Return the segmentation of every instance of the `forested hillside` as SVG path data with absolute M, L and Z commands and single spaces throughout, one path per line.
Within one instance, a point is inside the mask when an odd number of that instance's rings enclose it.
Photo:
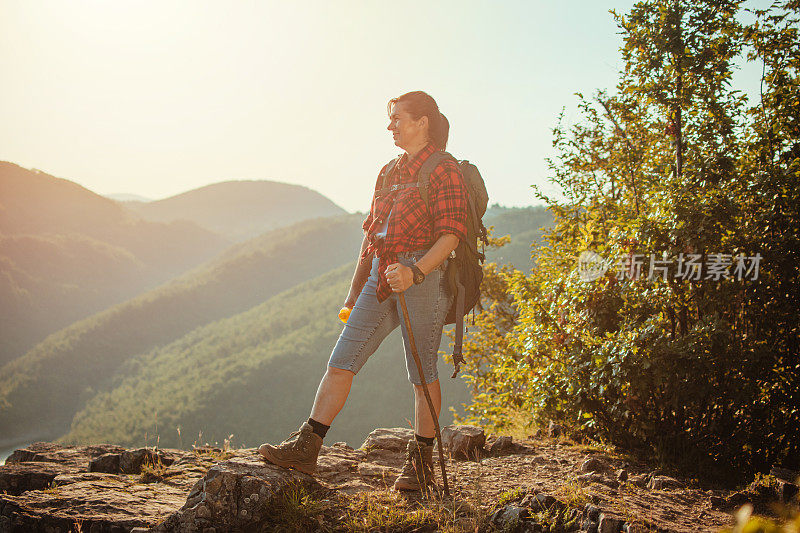
M 487 262 L 492 262 L 503 265 L 511 265 L 520 270 L 526 272 L 534 265 L 531 259 L 532 247 L 541 243 L 544 231 L 553 224 L 553 215 L 545 206 L 508 208 L 495 205 L 489 208 L 484 218 L 484 222 L 487 227 L 492 227 L 492 235 L 496 237 L 509 236 L 509 242 L 502 247 L 487 249 Z
M 98 195 L 73 182 L 23 168 L 8 162 L 0 162 L 0 340 L 0 364 L 20 355 L 47 335 L 75 321 L 155 286 L 213 256 L 231 243 L 226 238 L 189 222 L 155 223 L 142 220 L 111 200 Z
M 99 390 L 103 390 L 125 360 L 182 336 L 196 327 L 245 310 L 286 289 L 352 260 L 357 253 L 362 234 L 359 214 L 308 221 L 287 228 L 279 229 L 230 248 L 213 260 L 164 285 L 74 324 L 48 337 L 23 356 L 0 368 L 0 426 L 4 439 L 10 440 L 28 435 L 32 438 L 55 438 L 66 430 L 75 412 Z
M 195 441 L 221 442 L 232 433 L 237 444 L 256 445 L 265 440 L 280 441 L 306 418 L 332 348 L 343 326 L 336 315 L 349 285 L 354 265 L 349 264 L 272 298 L 248 311 L 204 326 L 171 343 L 129 361 L 121 370 L 112 390 L 98 395 L 76 416 L 66 442 L 110 442 L 141 445 L 148 433 L 151 445 L 158 434 L 161 446 L 186 446 Z M 373 428 L 385 425 L 406 426 L 413 417 L 413 393 L 406 376 L 405 363 L 398 329 L 388 338 L 355 379 L 348 403 L 329 433 L 329 441 L 345 440 L 356 447 Z M 449 379 L 450 367 L 441 362 L 440 367 L 445 405 L 459 406 L 468 399 L 463 381 Z M 450 419 L 445 407 L 444 420 Z

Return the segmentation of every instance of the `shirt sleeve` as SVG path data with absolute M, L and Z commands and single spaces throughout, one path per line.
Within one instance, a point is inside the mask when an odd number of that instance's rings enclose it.
M 442 162 L 431 174 L 429 192 L 431 213 L 433 220 L 433 228 L 434 238 L 438 239 L 441 235 L 449 233 L 456 235 L 462 241 L 466 240 L 467 198 L 467 191 L 458 165 L 453 161 L 448 159 Z
M 366 233 L 371 226 L 373 219 L 373 208 L 371 207 L 365 219 L 362 224 L 362 228 Z

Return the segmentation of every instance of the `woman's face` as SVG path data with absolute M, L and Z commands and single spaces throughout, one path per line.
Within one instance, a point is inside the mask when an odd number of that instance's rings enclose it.
M 389 124 L 387 129 L 392 131 L 395 145 L 405 150 L 411 147 L 415 147 L 427 143 L 428 139 L 428 120 L 426 116 L 421 117 L 415 121 L 406 108 L 406 102 L 398 102 L 393 105 Z

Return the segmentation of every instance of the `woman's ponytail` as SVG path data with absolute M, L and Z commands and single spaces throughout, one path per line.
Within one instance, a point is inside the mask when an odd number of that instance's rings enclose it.
M 449 136 L 449 122 L 445 116 L 441 113 L 438 113 L 438 118 L 433 121 L 429 128 L 429 135 L 431 139 L 440 149 L 445 150 L 446 148 Z

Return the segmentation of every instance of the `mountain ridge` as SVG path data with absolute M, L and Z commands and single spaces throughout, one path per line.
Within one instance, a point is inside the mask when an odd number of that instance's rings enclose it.
M 229 180 L 210 184 L 151 202 L 124 202 L 125 206 L 147 220 L 165 222 L 177 220 L 188 220 L 238 241 L 249 238 L 279 226 L 285 226 L 311 216 L 332 216 L 348 213 L 322 194 L 305 186 L 269 180 Z

